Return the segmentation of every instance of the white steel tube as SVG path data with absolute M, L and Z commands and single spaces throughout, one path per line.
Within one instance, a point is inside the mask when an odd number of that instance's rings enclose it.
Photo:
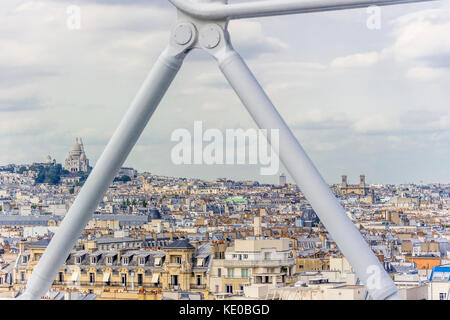
M 79 193 L 34 270 L 27 284 L 25 292 L 19 299 L 38 299 L 49 290 L 58 272 L 64 263 L 79 237 L 118 171 L 126 159 L 178 71 L 183 61 L 184 54 L 172 55 L 169 47 L 160 56 L 140 89 L 131 105 L 106 147 Z
M 222 72 L 247 109 L 259 128 L 268 130 L 267 136 L 270 143 L 270 130 L 279 129 L 279 157 L 307 199 L 330 234 L 352 266 L 360 280 L 365 284 L 370 296 L 374 299 L 384 299 L 397 297 L 397 288 L 376 257 L 360 233 L 346 214 L 344 210 L 308 156 L 261 87 L 241 57 L 231 47 L 215 55 Z
M 295 14 L 350 9 L 367 7 L 373 5 L 381 6 L 421 2 L 436 1 L 434 0 L 277 0 L 255 1 L 232 4 L 228 4 L 213 2 L 198 2 L 190 0 L 168 0 L 180 10 L 198 18 L 211 20 L 220 19 L 237 19 L 278 15 Z

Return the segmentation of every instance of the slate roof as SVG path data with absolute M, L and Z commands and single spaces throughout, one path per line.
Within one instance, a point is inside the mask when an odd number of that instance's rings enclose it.
M 195 249 L 195 247 L 189 243 L 189 240 L 183 239 L 179 240 L 177 240 L 170 243 L 168 245 L 164 246 L 164 249 Z
M 47 247 L 50 242 L 51 239 L 45 238 L 40 240 L 39 240 L 30 245 L 30 247 L 40 248 Z

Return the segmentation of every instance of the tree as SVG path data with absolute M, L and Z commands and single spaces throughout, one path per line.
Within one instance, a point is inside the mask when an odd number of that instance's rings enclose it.
M 62 173 L 62 168 L 60 164 L 56 164 L 58 165 L 52 165 L 43 167 L 43 166 L 36 167 L 37 170 L 39 170 L 38 175 L 35 181 L 38 184 L 43 183 L 50 184 L 54 185 L 59 184 L 61 175 Z
M 119 179 L 123 182 L 127 182 L 131 181 L 131 179 L 128 175 L 124 175 Z
M 142 205 L 145 209 L 146 208 L 148 204 L 146 200 L 143 200 Z

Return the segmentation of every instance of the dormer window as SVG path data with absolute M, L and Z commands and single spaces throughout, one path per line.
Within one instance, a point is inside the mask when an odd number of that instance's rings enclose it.
M 128 265 L 129 263 L 129 258 L 127 257 L 123 257 L 122 260 L 122 264 L 124 265 Z
M 109 256 L 109 258 L 108 256 L 106 260 L 107 264 L 112 264 L 113 262 L 113 257 Z
M 81 257 L 75 257 L 75 263 L 77 264 L 81 264 Z
M 97 261 L 96 262 L 97 258 L 95 257 L 90 257 L 90 262 L 91 264 L 95 264 Z
M 144 265 L 145 263 L 145 259 L 146 261 L 145 257 L 139 257 L 139 265 Z

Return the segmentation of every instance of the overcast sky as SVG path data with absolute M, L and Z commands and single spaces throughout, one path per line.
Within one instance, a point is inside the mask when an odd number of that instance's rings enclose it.
M 359 174 L 365 173 L 370 183 L 450 182 L 450 0 L 381 8 L 381 30 L 369 30 L 365 24 L 369 16 L 365 9 L 232 21 L 230 30 L 234 46 L 243 56 L 328 183 L 339 183 L 341 174 L 347 174 L 350 183 L 359 181 Z M 167 44 L 170 29 L 175 18 L 175 11 L 166 0 L 84 0 L 30 1 L 2 0 L 0 6 L 0 164 L 41 162 L 49 154 L 62 164 L 77 137 L 82 136 L 88 158 L 94 164 L 155 60 Z M 173 165 L 169 154 L 175 143 L 170 141 L 170 135 L 177 127 L 192 130 L 194 121 L 203 119 L 205 128 L 255 128 L 255 124 L 221 75 L 213 59 L 201 52 L 195 52 L 187 59 L 173 85 L 152 118 L 125 165 L 157 174 L 212 179 L 223 177 L 238 179 L 253 179 L 276 184 L 278 176 L 259 176 L 259 166 L 227 166 Z M 67 8 L 70 4 L 81 7 L 81 30 L 67 29 Z

